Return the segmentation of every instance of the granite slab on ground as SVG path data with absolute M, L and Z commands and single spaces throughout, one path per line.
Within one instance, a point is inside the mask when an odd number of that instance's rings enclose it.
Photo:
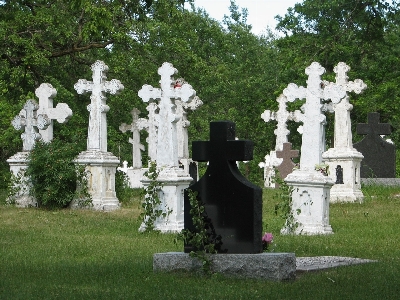
M 400 178 L 361 178 L 361 183 L 364 185 L 368 185 L 387 186 L 400 186 Z
M 305 272 L 322 270 L 342 266 L 346 266 L 351 265 L 368 263 L 377 262 L 376 260 L 365 259 L 348 257 L 332 256 L 319 256 L 315 257 L 296 257 L 296 272 Z
M 221 273 L 227 276 L 241 278 L 250 278 L 263 279 L 277 281 L 283 281 L 294 280 L 297 273 L 323 270 L 336 267 L 375 262 L 376 260 L 346 257 L 334 256 L 300 257 L 296 258 L 294 253 L 262 253 L 258 254 L 226 254 L 208 255 L 211 261 L 211 272 L 216 273 Z M 188 253 L 178 252 L 169 252 L 167 253 L 156 253 L 153 257 L 153 271 L 158 272 L 166 272 L 183 271 L 201 273 L 201 262 L 199 259 L 190 257 Z

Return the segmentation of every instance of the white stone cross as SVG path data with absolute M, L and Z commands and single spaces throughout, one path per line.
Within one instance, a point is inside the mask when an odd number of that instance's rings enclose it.
M 177 125 L 177 129 L 178 151 L 178 160 L 185 159 L 189 159 L 188 140 L 188 129 L 187 129 L 190 125 L 190 121 L 188 121 L 187 116 L 187 110 L 189 109 L 193 111 L 200 107 L 203 103 L 197 95 L 191 102 L 186 103 L 179 100 L 175 100 L 176 108 L 176 114 L 179 118 Z
M 283 92 L 290 102 L 300 99 L 307 99 L 302 108 L 304 115 L 302 116 L 303 124 L 302 144 L 301 149 L 300 170 L 309 171 L 313 171 L 316 165 L 322 163 L 322 154 L 325 150 L 325 128 L 326 118 L 322 111 L 323 104 L 320 101 L 330 99 L 334 103 L 338 103 L 346 94 L 344 90 L 338 85 L 332 83 L 322 82 L 321 76 L 326 71 L 319 63 L 313 62 L 310 66 L 306 68 L 305 73 L 309 76 L 307 82 L 307 88 L 299 87 L 295 84 L 291 83 Z
M 175 82 L 172 77 L 177 71 L 172 64 L 166 62 L 158 69 L 158 73 L 161 77 L 160 83 L 161 85 L 161 89 L 153 87 L 149 85 L 143 85 L 141 90 L 139 90 L 138 95 L 144 102 L 154 101 L 158 101 L 159 112 L 157 116 L 158 137 L 157 140 L 157 155 L 156 162 L 158 167 L 168 166 L 169 167 L 178 167 L 177 134 L 176 122 L 180 119 L 175 113 L 175 106 L 173 99 L 180 100 L 184 102 L 190 102 L 196 94 L 191 85 L 187 84 L 183 84 L 181 88 L 174 89 L 173 86 Z
M 36 114 L 45 114 L 51 121 L 50 125 L 44 130 L 38 130 L 41 135 L 44 142 L 50 142 L 53 138 L 53 121 L 51 120 L 56 120 L 60 123 L 66 123 L 70 119 L 72 115 L 72 111 L 67 104 L 63 103 L 58 103 L 54 109 L 53 106 L 53 98 L 57 95 L 57 91 L 51 84 L 47 83 L 43 83 L 34 91 L 39 100 L 39 108 Z
M 302 121 L 302 113 L 298 110 L 291 112 L 287 111 L 287 98 L 282 94 L 276 99 L 279 104 L 278 111 L 274 112 L 275 111 L 266 110 L 261 114 L 261 118 L 266 122 L 268 122 L 271 120 L 277 120 L 277 128 L 273 131 L 276 136 L 276 140 L 275 151 L 283 151 L 283 144 L 288 142 L 288 135 L 290 132 L 287 128 L 286 122 L 290 120 L 297 122 Z
M 128 124 L 124 123 L 120 125 L 119 129 L 124 133 L 127 131 L 132 131 L 132 138 L 129 138 L 129 142 L 133 145 L 133 150 L 132 154 L 133 156 L 132 169 L 138 169 L 142 168 L 141 153 L 146 148 L 140 142 L 140 131 L 147 127 L 147 120 L 139 117 L 140 112 L 137 108 L 133 108 L 131 112 L 132 116 L 132 123 L 128 125 Z
M 342 87 L 346 92 L 346 96 L 338 103 L 334 105 L 335 116 L 334 133 L 334 148 L 346 148 L 353 149 L 352 138 L 350 112 L 354 106 L 349 103 L 349 97 L 347 94 L 347 92 L 354 92 L 357 94 L 359 94 L 367 88 L 366 84 L 360 79 L 356 79 L 353 81 L 348 81 L 347 71 L 350 71 L 350 67 L 343 62 L 339 62 L 337 66 L 334 67 L 334 71 L 336 74 L 336 84 Z
M 79 79 L 74 88 L 78 94 L 83 94 L 91 91 L 91 103 L 86 107 L 90 113 L 88 131 L 87 150 L 91 150 L 107 152 L 107 125 L 106 114 L 110 109 L 106 102 L 105 92 L 108 92 L 112 94 L 116 94 L 123 90 L 124 87 L 119 80 L 113 79 L 110 81 L 106 81 L 106 74 L 108 70 L 108 66 L 104 62 L 97 60 L 91 67 L 93 74 L 93 83 L 84 79 Z
M 40 140 L 41 136 L 37 129 L 46 129 L 50 124 L 51 120 L 45 115 L 41 114 L 37 116 L 38 105 L 35 101 L 30 99 L 26 103 L 23 110 L 12 120 L 13 127 L 17 130 L 24 130 L 21 136 L 23 143 L 23 151 L 30 151 L 34 148 L 36 141 Z

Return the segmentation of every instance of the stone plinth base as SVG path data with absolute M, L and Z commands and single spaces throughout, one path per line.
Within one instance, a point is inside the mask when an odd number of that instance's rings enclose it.
M 364 197 L 361 188 L 360 170 L 361 160 L 363 159 L 363 155 L 354 148 L 331 148 L 322 154 L 324 162 L 329 165 L 330 176 L 335 183 L 330 192 L 330 203 L 341 202 L 362 202 Z M 339 165 L 341 168 L 343 183 L 336 183 L 338 180 L 337 175 L 339 175 L 337 169 Z
M 161 184 L 161 189 L 159 196 L 161 203 L 160 209 L 167 213 L 166 217 L 157 218 L 154 224 L 155 229 L 160 231 L 163 233 L 179 233 L 184 227 L 184 190 L 188 187 L 192 180 L 192 178 L 182 169 L 175 167 L 167 168 L 169 167 L 164 167 L 160 172 L 157 181 Z M 142 181 L 145 188 L 148 187 L 151 181 L 146 178 Z M 138 231 L 143 231 L 147 228 L 143 222 Z
M 285 180 L 289 186 L 293 188 L 292 195 L 292 211 L 293 219 L 292 223 L 284 227 L 281 231 L 282 234 L 287 234 L 291 233 L 308 235 L 327 234 L 332 234 L 333 232 L 331 227 L 329 224 L 329 208 L 330 190 L 333 185 L 331 178 L 323 175 L 319 172 L 313 171 L 296 170 L 288 175 Z M 297 224 L 294 231 L 291 230 L 294 224 Z
M 115 210 L 120 208 L 120 204 L 115 192 L 115 177 L 116 169 L 119 163 L 119 159 L 109 152 L 93 151 L 86 151 L 80 153 L 74 162 L 80 165 L 84 165 L 88 174 L 88 191 L 91 196 L 92 205 L 84 207 L 85 208 L 91 208 L 95 210 L 108 211 Z M 81 199 L 75 199 L 70 206 L 72 208 L 82 208 L 80 204 Z
M 361 178 L 361 183 L 364 185 L 368 185 L 387 186 L 400 186 L 400 178 Z
M 223 274 L 227 276 L 241 278 L 253 278 L 277 281 L 291 280 L 295 279 L 296 267 L 296 258 L 294 253 L 261 253 L 259 254 L 210 254 L 209 257 L 211 261 L 211 272 Z M 171 252 L 169 253 L 157 253 L 153 255 L 153 271 L 158 272 L 184 271 L 195 272 L 201 272 L 201 262 L 199 259 L 190 257 L 188 253 L 178 252 Z
M 148 170 L 144 168 L 138 169 L 128 168 L 126 173 L 129 179 L 129 183 L 131 188 L 142 188 L 144 187 L 141 181 L 143 179 L 144 175 L 144 173 Z
M 10 170 L 15 180 L 13 188 L 15 192 L 15 194 L 8 198 L 7 201 L 9 203 L 14 203 L 18 207 L 37 207 L 38 204 L 35 198 L 29 195 L 30 185 L 29 179 L 25 175 L 25 171 L 28 165 L 28 161 L 29 151 L 22 151 L 24 152 L 19 152 L 14 155 L 7 160 L 10 166 Z

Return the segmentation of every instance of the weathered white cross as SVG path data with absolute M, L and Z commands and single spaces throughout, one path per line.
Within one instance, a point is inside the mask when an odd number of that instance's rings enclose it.
M 349 66 L 343 62 L 339 62 L 337 66 L 334 67 L 334 71 L 336 74 L 336 84 L 342 87 L 346 92 L 346 96 L 338 103 L 333 105 L 335 113 L 334 136 L 334 148 L 353 148 L 352 139 L 350 112 L 354 106 L 349 102 L 349 97 L 347 94 L 347 92 L 354 92 L 358 95 L 368 87 L 361 79 L 355 79 L 353 83 L 353 81 L 348 81 L 347 72 L 351 71 Z
M 91 91 L 91 97 L 90 95 L 91 102 L 87 107 L 88 111 L 90 112 L 89 121 L 87 146 L 87 150 L 91 150 L 107 152 L 107 123 L 106 114 L 110 109 L 106 102 L 105 92 L 108 92 L 112 94 L 116 94 L 123 90 L 124 87 L 119 80 L 113 79 L 110 81 L 106 81 L 106 74 L 108 70 L 108 66 L 103 61 L 96 61 L 91 67 L 93 74 L 93 83 L 84 79 L 79 79 L 74 88 L 78 94 L 83 94 Z
M 288 142 L 288 135 L 290 132 L 287 128 L 286 122 L 291 120 L 297 122 L 302 122 L 302 113 L 298 110 L 291 112 L 287 111 L 287 98 L 282 94 L 276 99 L 279 104 L 278 111 L 274 112 L 275 111 L 266 110 L 261 114 L 261 118 L 266 122 L 273 120 L 277 121 L 277 128 L 273 131 L 276 136 L 276 140 L 275 151 L 283 151 L 283 144 Z
M 44 130 L 38 130 L 41 135 L 44 142 L 50 142 L 53 138 L 53 120 L 56 120 L 60 123 L 66 123 L 70 119 L 72 115 L 72 111 L 67 104 L 63 103 L 58 103 L 54 109 L 53 106 L 53 98 L 57 95 L 57 91 L 51 84 L 47 83 L 43 83 L 34 91 L 39 100 L 39 108 L 36 114 L 45 114 L 51 121 L 50 125 Z
M 133 150 L 132 154 L 133 156 L 133 160 L 132 165 L 133 169 L 138 169 L 142 168 L 141 151 L 144 151 L 145 149 L 144 145 L 140 143 L 140 131 L 148 126 L 147 120 L 143 118 L 139 118 L 140 111 L 136 108 L 133 108 L 131 112 L 132 118 L 132 123 L 128 125 L 128 124 L 124 123 L 120 125 L 119 129 L 124 133 L 127 131 L 132 131 L 132 138 L 129 138 L 129 142 L 133 145 Z
M 332 83 L 322 82 L 321 76 L 326 71 L 319 63 L 313 62 L 310 66 L 305 69 L 305 73 L 309 76 L 307 82 L 307 88 L 297 86 L 296 84 L 290 83 L 283 93 L 291 103 L 297 99 L 307 99 L 302 108 L 304 115 L 302 116 L 303 124 L 302 144 L 301 149 L 300 170 L 311 171 L 315 170 L 315 165 L 322 163 L 322 154 L 325 150 L 325 128 L 326 118 L 322 111 L 323 104 L 321 102 L 322 99 L 326 100 L 330 99 L 334 104 L 339 102 L 347 93 L 338 85 Z
M 175 113 L 175 105 L 172 99 L 177 99 L 186 102 L 192 101 L 196 93 L 190 84 L 183 84 L 181 88 L 174 89 L 173 86 L 175 82 L 172 77 L 177 71 L 172 64 L 166 62 L 158 69 L 158 73 L 161 77 L 160 83 L 161 85 L 161 89 L 153 87 L 149 85 L 143 85 L 141 90 L 139 90 L 138 95 L 144 102 L 154 101 L 158 101 L 159 112 L 157 116 L 158 137 L 157 140 L 157 157 L 156 161 L 158 167 L 168 166 L 171 167 L 178 167 L 177 134 L 176 122 L 180 119 Z
M 178 151 L 178 160 L 184 159 L 189 159 L 188 140 L 188 129 L 187 129 L 190 125 L 190 121 L 188 121 L 187 116 L 187 110 L 189 109 L 193 111 L 200 107 L 203 103 L 197 95 L 191 102 L 186 103 L 179 100 L 175 100 L 176 108 L 176 114 L 179 118 L 177 125 L 177 129 Z
M 40 140 L 41 136 L 37 129 L 46 129 L 50 124 L 51 120 L 45 115 L 41 114 L 37 116 L 38 105 L 35 101 L 30 99 L 26 103 L 23 110 L 12 120 L 13 127 L 17 130 L 24 130 L 21 136 L 23 143 L 23 151 L 31 151 L 35 145 L 36 141 Z

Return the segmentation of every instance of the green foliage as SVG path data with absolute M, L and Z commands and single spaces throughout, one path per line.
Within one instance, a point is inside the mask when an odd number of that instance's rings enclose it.
M 144 199 L 142 203 L 143 212 L 141 213 L 140 217 L 143 221 L 144 227 L 144 231 L 155 231 L 155 223 L 158 218 L 166 218 L 172 211 L 167 207 L 162 207 L 162 202 L 160 198 L 160 195 L 162 187 L 162 183 L 157 180 L 160 170 L 158 170 L 156 162 L 151 161 L 149 168 L 143 175 L 149 179 L 148 187 L 146 185 Z
M 28 157 L 28 166 L 26 170 L 25 175 L 29 180 L 31 184 L 30 193 L 37 201 L 39 207 L 47 207 L 51 208 L 58 207 L 67 207 L 73 199 L 79 199 L 85 202 L 90 196 L 87 191 L 86 173 L 83 166 L 74 165 L 73 161 L 81 150 L 76 143 L 69 143 L 59 140 L 53 140 L 52 142 L 46 143 L 41 141 L 37 142 L 34 148 L 30 153 Z
M 129 182 L 129 178 L 124 172 L 117 170 L 115 176 L 115 187 L 116 195 L 118 199 L 122 205 L 126 205 L 128 204 L 138 196 L 138 192 L 137 189 L 134 189 L 130 187 Z
M 201 261 L 204 274 L 209 275 L 211 274 L 211 261 L 208 254 L 213 254 L 217 253 L 217 249 L 221 242 L 221 237 L 216 235 L 211 226 L 210 221 L 206 214 L 204 205 L 197 198 L 197 192 L 187 189 L 188 198 L 191 206 L 190 213 L 193 222 L 194 230 L 184 229 L 176 236 L 175 243 L 179 240 L 187 244 L 191 245 L 193 249 L 189 254 L 192 257 L 198 258 Z

